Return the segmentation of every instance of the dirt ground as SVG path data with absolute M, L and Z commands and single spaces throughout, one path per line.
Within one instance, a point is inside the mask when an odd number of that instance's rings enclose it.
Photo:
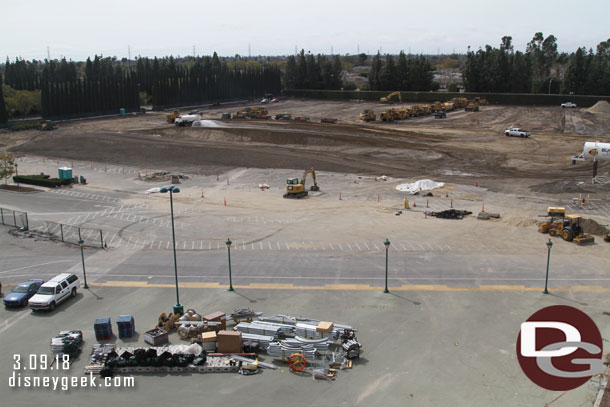
M 592 163 L 571 164 L 570 157 L 581 152 L 585 141 L 607 140 L 610 127 L 610 115 L 582 110 L 551 107 L 485 106 L 478 112 L 450 112 L 445 120 L 430 116 L 389 123 L 379 122 L 364 123 L 357 119 L 363 109 L 373 109 L 378 113 L 388 107 L 377 103 L 352 101 L 340 102 L 288 99 L 267 106 L 270 114 L 286 113 L 309 117 L 309 122 L 258 120 L 205 121 L 203 127 L 178 128 L 165 122 L 165 112 L 119 118 L 66 122 L 60 123 L 57 130 L 50 132 L 30 131 L 0 134 L 0 148 L 20 153 L 75 160 L 92 160 L 125 165 L 174 169 L 204 174 L 212 170 L 240 167 L 301 169 L 312 167 L 324 171 L 402 177 L 425 177 L 469 184 L 475 181 L 496 192 L 551 194 L 571 193 L 606 194 L 606 187 L 591 184 Z M 505 137 L 503 131 L 512 126 L 528 128 L 533 132 L 530 139 Z M 235 112 L 239 106 L 221 107 L 204 111 L 204 119 L 218 119 L 223 111 Z M 338 118 L 338 124 L 324 124 L 319 122 L 322 117 Z M 609 161 L 599 166 L 600 175 L 609 174 L 610 165 Z

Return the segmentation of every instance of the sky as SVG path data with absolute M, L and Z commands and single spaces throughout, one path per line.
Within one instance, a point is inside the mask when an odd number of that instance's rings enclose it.
M 512 36 L 515 49 L 523 51 L 536 32 L 557 37 L 558 51 L 572 53 L 579 47 L 595 48 L 597 44 L 610 38 L 610 0 L 505 1 L 489 0 L 418 1 L 410 0 L 291 1 L 263 0 L 202 1 L 116 0 L 95 1 L 87 0 L 2 0 L 0 23 L 0 61 L 19 57 L 27 59 L 62 58 L 84 60 L 89 56 L 98 55 L 122 57 L 181 55 L 210 55 L 215 51 L 222 56 L 289 55 L 300 49 L 322 54 L 387 53 L 397 54 L 401 50 L 412 53 L 436 54 L 465 53 L 469 45 L 474 51 L 488 44 L 498 47 L 504 35 Z

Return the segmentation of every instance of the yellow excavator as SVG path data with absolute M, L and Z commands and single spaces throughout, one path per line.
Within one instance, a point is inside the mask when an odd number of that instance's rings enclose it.
M 283 196 L 283 198 L 290 199 L 300 199 L 308 195 L 308 191 L 305 189 L 305 185 L 306 179 L 308 174 L 311 174 L 313 179 L 313 184 L 310 188 L 311 191 L 319 191 L 320 189 L 317 183 L 315 170 L 312 168 L 308 170 L 305 170 L 302 178 L 300 183 L 298 178 L 293 178 L 287 179 L 286 192 Z
M 402 103 L 402 97 L 400 92 L 398 91 L 396 91 L 389 94 L 385 97 L 380 98 L 380 103 L 394 103 L 394 97 L 397 97 L 399 103 Z

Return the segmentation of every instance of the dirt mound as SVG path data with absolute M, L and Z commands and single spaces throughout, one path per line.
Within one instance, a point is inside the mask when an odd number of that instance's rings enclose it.
M 512 226 L 522 227 L 526 227 L 534 225 L 538 224 L 537 223 L 536 219 L 528 217 L 514 216 L 513 217 L 503 218 L 502 222 Z
M 597 235 L 605 235 L 610 233 L 610 229 L 606 226 L 600 224 L 594 220 L 585 218 L 581 220 L 581 224 L 585 233 Z
M 610 103 L 604 100 L 601 100 L 591 107 L 585 110 L 590 113 L 599 114 L 610 114 Z

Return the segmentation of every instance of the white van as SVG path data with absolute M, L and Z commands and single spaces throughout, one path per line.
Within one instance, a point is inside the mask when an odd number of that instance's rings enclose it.
M 76 296 L 77 290 L 80 286 L 80 281 L 76 275 L 67 273 L 63 273 L 58 275 L 41 286 L 36 295 L 30 298 L 28 303 L 30 308 L 34 311 L 44 309 L 52 311 L 60 303 L 68 298 Z

